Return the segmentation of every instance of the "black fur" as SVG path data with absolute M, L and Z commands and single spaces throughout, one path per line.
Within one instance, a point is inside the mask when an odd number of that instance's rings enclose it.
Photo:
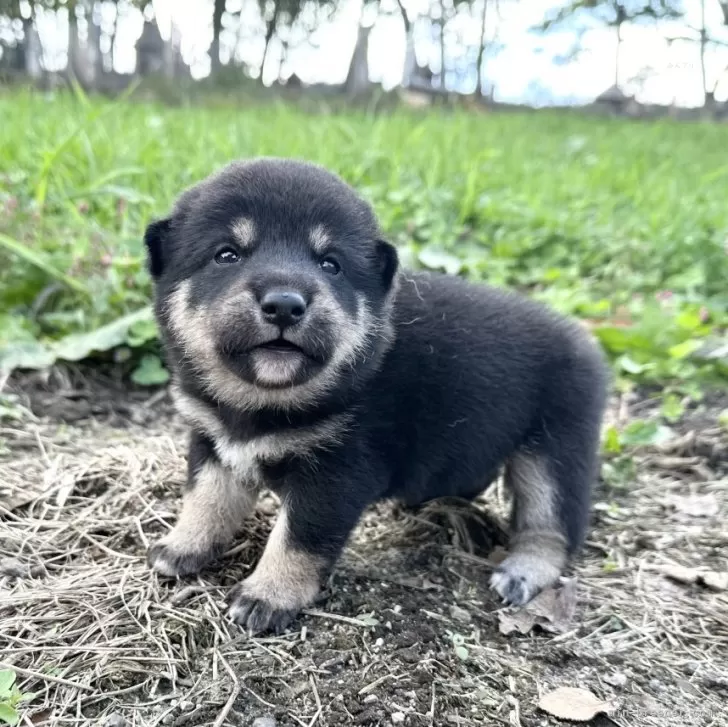
M 606 372 L 601 353 L 577 325 L 516 294 L 443 275 L 397 271 L 396 250 L 383 240 L 371 209 L 336 177 L 313 165 L 281 160 L 260 160 L 231 166 L 184 194 L 170 218 L 151 225 L 146 236 L 152 273 L 156 283 L 157 313 L 176 381 L 184 393 L 211 406 L 230 440 L 248 443 L 266 435 L 306 431 L 343 413 L 350 421 L 333 439 L 273 461 L 258 461 L 264 482 L 287 502 L 290 548 L 312 554 L 331 568 L 366 506 L 378 499 L 394 497 L 414 506 L 440 496 L 472 497 L 487 487 L 500 468 L 519 452 L 539 461 L 554 489 L 556 516 L 569 553 L 575 553 L 583 541 L 588 519 L 591 486 L 596 473 L 600 424 L 605 401 Z M 219 394 L 205 376 L 206 362 L 196 359 L 170 325 L 168 298 L 182 280 L 189 279 L 191 310 L 220 311 L 226 322 L 213 332 L 219 365 L 248 385 L 262 390 L 281 388 L 256 382 L 254 349 L 274 335 L 245 305 L 231 314 L 224 301 L 236 291 L 252 289 L 257 299 L 272 286 L 290 287 L 314 301 L 324 288 L 340 311 L 352 319 L 357 309 L 357 295 L 363 295 L 371 312 L 369 336 L 352 361 L 309 401 L 250 406 Z M 292 328 L 291 336 L 306 355 L 286 387 L 295 390 L 324 375 L 338 344 L 332 315 L 312 305 L 303 322 Z M 246 597 L 242 588 L 236 620 L 257 630 L 282 625 L 295 615 Z M 254 241 L 236 265 L 215 264 L 215 251 L 237 242 L 230 232 L 232 222 L 243 215 L 255 225 Z M 321 224 L 331 237 L 331 255 L 342 265 L 338 276 L 324 272 L 309 242 L 310 231 Z M 518 603 L 529 597 L 515 575 L 504 597 Z M 214 442 L 205 449 L 197 439 L 193 458 L 217 457 Z

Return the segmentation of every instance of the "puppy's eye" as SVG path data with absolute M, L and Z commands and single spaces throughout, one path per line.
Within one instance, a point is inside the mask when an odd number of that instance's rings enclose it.
M 321 261 L 320 265 L 322 270 L 326 273 L 332 275 L 336 275 L 340 272 L 341 268 L 338 262 L 334 259 L 330 257 L 326 257 Z
M 240 261 L 241 258 L 239 253 L 231 247 L 224 247 L 215 254 L 215 261 L 219 264 L 223 265 L 236 263 Z

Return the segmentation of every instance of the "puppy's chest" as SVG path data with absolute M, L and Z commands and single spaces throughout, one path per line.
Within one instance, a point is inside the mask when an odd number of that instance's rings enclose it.
M 237 478 L 262 486 L 273 488 L 294 470 L 296 462 L 302 457 L 314 457 L 314 451 L 312 447 L 304 449 L 284 434 L 271 434 L 246 440 L 237 440 L 228 434 L 213 439 L 216 454 L 222 463 L 234 472 Z
M 179 413 L 195 429 L 209 438 L 221 463 L 232 470 L 237 478 L 259 485 L 273 488 L 298 466 L 308 461 L 314 461 L 318 452 L 338 445 L 350 422 L 349 414 L 339 414 L 331 416 L 305 427 L 283 428 L 263 433 L 241 432 L 239 428 L 224 419 L 221 413 L 209 405 L 178 390 L 174 398 Z

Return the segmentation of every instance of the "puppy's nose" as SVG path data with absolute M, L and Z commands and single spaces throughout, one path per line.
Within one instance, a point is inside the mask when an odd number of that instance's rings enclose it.
M 300 321 L 305 314 L 307 306 L 304 297 L 295 291 L 285 290 L 274 290 L 265 294 L 260 303 L 263 314 L 267 322 L 283 327 L 291 326 Z

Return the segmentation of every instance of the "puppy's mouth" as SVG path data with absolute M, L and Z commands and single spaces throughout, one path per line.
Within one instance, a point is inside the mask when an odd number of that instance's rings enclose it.
M 306 352 L 301 347 L 286 339 L 281 337 L 256 346 L 253 350 L 263 351 L 279 355 L 289 355 L 296 354 L 306 356 Z

